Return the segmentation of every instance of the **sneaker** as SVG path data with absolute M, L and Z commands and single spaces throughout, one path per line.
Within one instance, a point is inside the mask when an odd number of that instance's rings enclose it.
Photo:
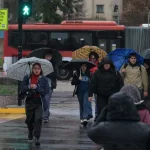
M 38 137 L 35 137 L 35 145 L 38 146 L 40 145 L 40 142 Z
M 29 140 L 33 140 L 33 133 L 31 132 L 28 133 L 28 138 Z
M 86 119 L 83 120 L 83 125 L 86 126 L 88 122 L 88 120 Z
M 83 120 L 84 119 L 80 120 L 81 124 L 83 124 Z
M 43 119 L 43 123 L 49 123 L 49 119 L 45 119 L 44 121 Z

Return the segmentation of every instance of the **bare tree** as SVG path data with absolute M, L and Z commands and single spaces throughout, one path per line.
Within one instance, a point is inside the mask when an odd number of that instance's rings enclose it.
M 123 3 L 124 1 L 123 7 L 124 5 L 123 12 L 123 21 L 127 23 L 127 25 L 140 25 L 140 24 L 148 22 L 148 14 L 150 10 L 150 1 L 148 0 L 124 0 Z
M 18 0 L 4 0 L 4 8 L 8 8 L 9 14 L 9 23 L 17 23 L 18 13 Z

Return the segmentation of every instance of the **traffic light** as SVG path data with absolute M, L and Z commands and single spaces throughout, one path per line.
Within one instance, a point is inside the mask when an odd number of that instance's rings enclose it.
M 20 9 L 21 13 L 20 11 L 22 17 L 26 17 L 24 18 L 29 17 L 32 15 L 32 0 L 22 0 L 20 8 L 21 10 Z
M 118 7 L 119 9 L 118 5 L 114 5 L 114 12 L 118 12 Z

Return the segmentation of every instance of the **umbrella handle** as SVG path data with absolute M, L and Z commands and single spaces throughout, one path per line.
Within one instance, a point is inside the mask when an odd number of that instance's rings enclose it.
M 31 65 L 29 61 L 28 63 L 30 71 L 30 76 L 32 72 L 32 70 L 31 72 L 30 65 Z
M 81 74 L 81 68 L 80 71 L 80 77 L 82 77 Z

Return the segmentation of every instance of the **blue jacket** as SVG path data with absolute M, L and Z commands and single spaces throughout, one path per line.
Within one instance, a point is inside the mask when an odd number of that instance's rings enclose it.
M 45 95 L 49 93 L 49 85 L 47 80 L 44 76 L 40 76 L 38 81 L 37 86 L 35 90 L 36 92 L 40 94 L 41 100 L 43 106 L 44 112 L 48 107 L 48 106 L 47 102 L 45 98 Z M 27 93 L 30 89 L 29 90 L 30 85 L 29 87 L 30 83 L 30 78 L 27 74 L 27 76 L 25 76 L 23 81 L 22 83 L 21 90 L 21 94 L 23 95 L 27 95 Z

